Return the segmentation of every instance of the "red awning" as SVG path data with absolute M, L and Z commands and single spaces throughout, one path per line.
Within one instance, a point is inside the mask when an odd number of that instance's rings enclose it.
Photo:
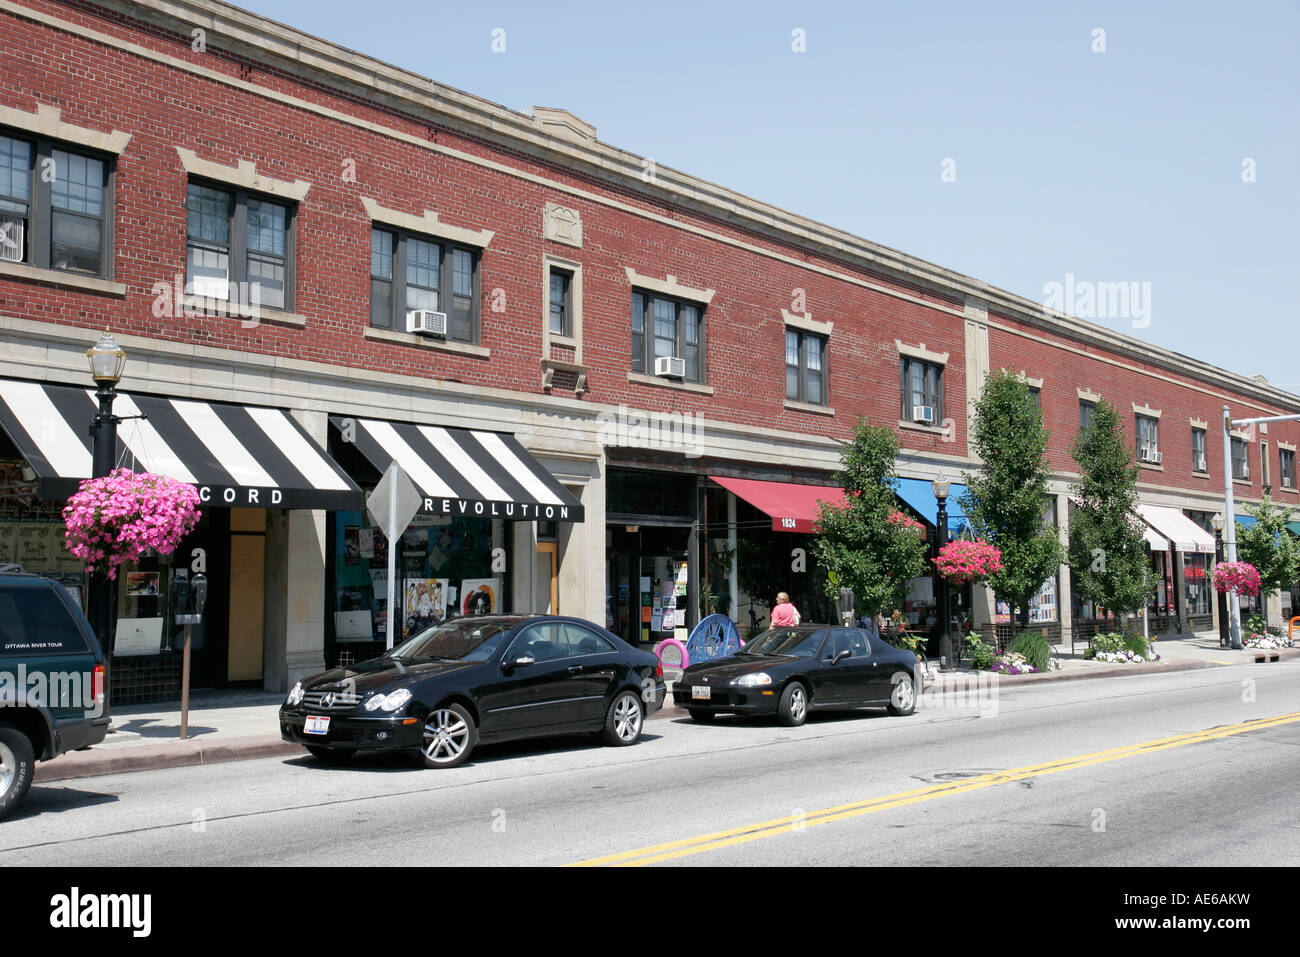
M 832 486 L 807 485 L 735 478 L 711 477 L 713 481 L 751 504 L 771 517 L 773 530 L 810 533 L 820 514 L 819 501 L 834 505 L 842 505 L 844 500 L 843 488 Z

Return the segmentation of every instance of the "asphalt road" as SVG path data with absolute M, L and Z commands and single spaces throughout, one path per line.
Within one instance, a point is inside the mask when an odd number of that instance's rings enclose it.
M 469 765 L 445 771 L 423 770 L 400 758 L 364 759 L 333 769 L 308 758 L 268 759 L 72 780 L 33 787 L 25 806 L 0 826 L 0 865 L 559 865 L 587 862 L 665 865 L 967 864 L 986 865 L 1300 865 L 1300 660 L 1167 674 L 1004 686 L 993 696 L 926 702 L 916 715 L 900 719 L 870 712 L 820 717 L 795 730 L 762 721 L 722 719 L 707 727 L 682 719 L 651 721 L 640 745 L 608 749 L 577 738 L 483 748 Z

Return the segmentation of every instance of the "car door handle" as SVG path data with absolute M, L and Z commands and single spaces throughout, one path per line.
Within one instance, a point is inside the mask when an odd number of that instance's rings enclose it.
M 567 670 L 570 675 L 576 675 L 582 671 L 582 666 L 573 665 L 575 666 L 570 666 Z

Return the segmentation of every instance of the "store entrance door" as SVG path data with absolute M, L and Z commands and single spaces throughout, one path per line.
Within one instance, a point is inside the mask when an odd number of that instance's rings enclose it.
M 612 541 L 608 563 L 611 630 L 634 646 L 656 643 L 665 638 L 681 634 L 678 630 L 688 627 L 686 604 L 688 526 L 611 526 Z
M 538 542 L 536 554 L 536 572 L 534 582 L 534 609 L 538 614 L 559 615 L 558 597 L 557 542 Z

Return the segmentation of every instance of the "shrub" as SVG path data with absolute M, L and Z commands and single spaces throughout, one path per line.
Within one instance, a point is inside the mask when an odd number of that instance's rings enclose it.
M 1122 636 L 1121 641 L 1123 650 L 1128 650 L 1141 657 L 1146 658 L 1149 652 L 1149 644 L 1147 639 L 1143 635 L 1137 634 L 1129 634 Z
M 987 644 L 979 634 L 972 632 L 965 637 L 964 644 L 965 653 L 972 663 L 973 667 L 978 670 L 988 670 L 992 665 L 996 657 L 994 649 Z
M 1051 650 L 1045 636 L 1037 631 L 1023 631 L 1016 637 L 1011 649 L 1011 653 L 1022 655 L 1039 672 L 1050 670 Z

